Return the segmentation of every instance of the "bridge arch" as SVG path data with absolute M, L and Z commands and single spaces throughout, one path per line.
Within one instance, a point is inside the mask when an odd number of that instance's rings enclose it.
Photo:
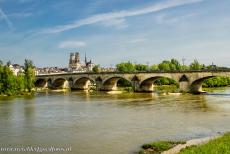
M 35 81 L 35 87 L 41 88 L 45 88 L 47 86 L 47 82 L 46 79 L 42 78 L 38 79 Z
M 91 87 L 92 86 L 95 84 L 95 80 L 89 77 L 83 77 L 79 78 L 74 81 L 73 82 L 72 89 L 81 90 L 89 90 Z
M 205 76 L 207 77 L 203 77 L 196 80 L 191 83 L 190 87 L 190 91 L 194 93 L 200 93 L 204 92 L 202 89 L 202 85 L 205 80 L 216 77 L 218 76 Z
M 150 77 L 146 79 L 144 79 L 144 80 L 140 82 L 140 87 L 141 91 L 148 92 L 153 92 L 154 90 L 154 82 L 159 79 L 163 78 L 168 79 L 173 81 L 177 84 L 178 84 L 176 80 L 169 77 L 161 76 L 152 76 L 154 77 Z
M 57 89 L 61 88 L 64 89 L 69 87 L 69 84 L 68 80 L 67 80 L 64 78 L 55 78 L 57 79 L 53 79 L 52 84 L 52 88 Z
M 117 84 L 119 80 L 123 79 L 128 82 L 132 85 L 132 81 L 124 77 L 120 76 L 116 76 L 112 77 L 106 78 L 102 84 L 103 86 L 103 90 L 109 91 L 116 90 L 117 90 Z

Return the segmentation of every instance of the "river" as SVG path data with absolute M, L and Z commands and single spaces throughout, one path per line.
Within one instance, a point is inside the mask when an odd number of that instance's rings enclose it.
M 203 95 L 192 95 L 188 94 L 182 95 L 163 95 L 148 93 L 144 94 L 138 93 L 110 94 L 103 92 L 69 92 L 63 93 L 59 92 L 39 93 L 32 97 L 0 97 L 0 147 L 16 147 L 37 146 L 46 147 L 50 146 L 61 147 L 71 147 L 71 152 L 60 152 L 66 154 L 131 154 L 137 152 L 143 143 L 159 140 L 184 140 L 209 136 L 228 131 L 230 131 L 230 88 L 225 88 L 221 90 L 214 90 L 212 93 Z

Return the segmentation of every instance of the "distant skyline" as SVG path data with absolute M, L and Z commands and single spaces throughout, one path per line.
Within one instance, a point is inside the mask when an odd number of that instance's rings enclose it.
M 102 66 L 114 66 L 118 63 L 129 60 L 136 63 L 151 64 L 159 63 L 163 60 L 174 58 L 178 59 L 182 64 L 182 58 L 185 58 L 185 64 L 190 64 L 194 58 L 207 65 L 212 64 L 212 62 L 217 65 L 230 67 L 230 19 L 230 1 L 204 0 L 103 0 L 70 0 L 66 1 L 60 0 L 0 0 L 0 58 L 5 63 L 9 60 L 13 63 L 23 64 L 25 58 L 31 59 L 39 67 L 50 66 L 67 67 L 70 52 L 80 52 L 82 62 L 86 51 L 89 59 Z

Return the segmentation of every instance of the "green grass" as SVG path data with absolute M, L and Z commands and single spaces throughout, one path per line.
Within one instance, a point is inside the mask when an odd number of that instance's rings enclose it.
M 142 150 L 138 153 L 141 154 L 147 153 L 149 154 L 153 154 L 162 152 L 170 149 L 179 144 L 184 144 L 187 142 L 179 141 L 180 142 L 176 141 L 177 142 L 171 141 L 156 141 L 158 142 L 154 142 L 142 145 Z
M 227 133 L 221 137 L 210 141 L 206 144 L 198 146 L 192 146 L 182 150 L 179 154 L 230 154 L 230 133 Z

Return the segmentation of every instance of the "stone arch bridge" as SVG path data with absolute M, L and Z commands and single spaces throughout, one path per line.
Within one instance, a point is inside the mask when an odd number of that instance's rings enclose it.
M 159 72 L 134 72 L 130 73 L 114 72 L 108 72 L 94 73 L 90 72 L 84 73 L 71 73 L 51 74 L 37 75 L 35 85 L 40 88 L 60 89 L 67 88 L 75 89 L 80 90 L 85 90 L 89 89 L 92 83 L 95 85 L 97 90 L 106 91 L 110 91 L 117 90 L 117 84 L 118 80 L 122 78 L 130 82 L 136 92 L 153 92 L 154 88 L 153 82 L 157 79 L 164 77 L 164 78 L 168 78 L 174 80 L 178 83 L 180 91 L 197 93 L 202 92 L 202 84 L 204 80 L 214 77 L 230 77 L 230 71 L 224 70 L 220 71 L 214 70 L 211 71 L 207 70 L 202 71 L 181 71 Z

